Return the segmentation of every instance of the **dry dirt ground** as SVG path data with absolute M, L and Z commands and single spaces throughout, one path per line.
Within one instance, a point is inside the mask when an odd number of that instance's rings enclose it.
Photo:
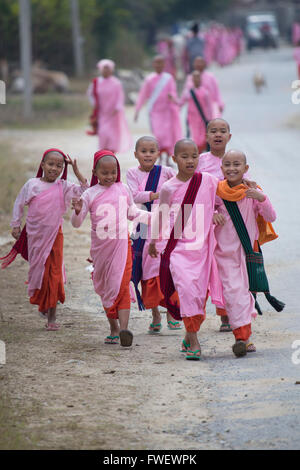
M 29 304 L 26 292 L 27 265 L 20 257 L 7 269 L 0 274 L 1 298 L 0 339 L 6 343 L 6 364 L 0 367 L 0 418 L 2 425 L 0 449 L 189 449 L 285 448 L 289 438 L 274 436 L 271 431 L 262 443 L 255 431 L 271 417 L 275 419 L 287 413 L 283 402 L 276 398 L 270 399 L 270 390 L 294 387 L 294 377 L 274 374 L 267 378 L 264 374 L 254 375 L 259 368 L 262 357 L 269 354 L 269 359 L 283 344 L 290 345 L 293 338 L 289 331 L 282 333 L 280 326 L 280 314 L 267 312 L 257 320 L 259 327 L 254 327 L 258 353 L 239 360 L 233 357 L 231 349 L 233 338 L 232 333 L 218 333 L 219 321 L 210 304 L 206 321 L 200 335 L 203 352 L 203 361 L 190 363 L 179 350 L 182 337 L 182 331 L 168 331 L 164 315 L 162 333 L 156 337 L 146 334 L 151 318 L 150 311 L 139 312 L 133 303 L 130 324 L 134 336 L 133 347 L 124 350 L 118 345 L 104 345 L 104 338 L 108 333 L 107 322 L 99 300 L 93 291 L 86 260 L 89 255 L 89 220 L 78 230 L 73 229 L 67 215 L 64 225 L 64 252 L 67 276 L 66 303 L 58 307 L 58 319 L 62 326 L 58 332 L 47 332 L 36 308 Z M 27 160 L 38 163 L 42 152 L 50 146 L 56 146 L 79 158 L 79 165 L 85 175 L 90 178 L 91 160 L 97 141 L 84 135 L 84 129 L 69 131 L 1 131 L 1 138 L 14 142 L 15 150 L 25 152 Z M 9 229 L 6 218 L 2 223 L 0 255 L 4 255 L 10 247 Z M 135 164 L 132 155 L 126 153 L 121 160 L 123 170 Z M 147 127 L 137 126 L 133 129 L 135 137 L 149 132 Z M 244 424 L 242 441 L 237 436 L 240 424 Z M 244 430 L 248 428 L 253 432 L 248 435 Z M 132 118 L 132 109 L 127 112 Z

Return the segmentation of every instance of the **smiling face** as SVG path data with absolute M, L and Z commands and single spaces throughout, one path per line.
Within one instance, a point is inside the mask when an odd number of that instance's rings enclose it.
M 45 157 L 42 163 L 41 162 L 41 166 L 43 170 L 43 174 L 42 181 L 49 182 L 54 182 L 60 175 L 61 174 L 64 167 L 64 159 L 62 155 L 57 152 L 49 152 Z
M 210 146 L 211 152 L 214 154 L 223 156 L 225 152 L 226 146 L 231 137 L 231 135 L 228 123 L 222 119 L 214 119 L 208 124 L 206 136 L 207 141 Z
M 93 170 L 93 174 L 97 177 L 100 185 L 105 186 L 110 186 L 117 181 L 118 171 L 117 163 L 116 159 L 112 156 L 103 156 L 98 162 L 95 169 Z
M 176 143 L 174 152 L 173 161 L 177 164 L 178 168 L 178 173 L 177 177 L 182 181 L 186 181 L 192 177 L 196 170 L 198 165 L 199 157 L 198 149 L 196 145 L 192 140 L 187 139 L 183 139 Z
M 140 139 L 137 143 L 135 154 L 135 158 L 139 161 L 140 166 L 143 171 L 150 172 L 154 165 L 156 161 L 159 156 L 159 150 L 157 141 L 153 138 L 149 137 Z
M 244 153 L 236 150 L 231 150 L 225 154 L 222 160 L 222 169 L 224 176 L 228 183 L 230 187 L 236 186 L 242 183 L 244 175 L 248 170 L 249 166 L 248 166 L 246 161 L 246 157 Z

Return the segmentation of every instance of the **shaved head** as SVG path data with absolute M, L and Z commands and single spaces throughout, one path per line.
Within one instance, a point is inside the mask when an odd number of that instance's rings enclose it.
M 191 139 L 185 138 L 176 142 L 174 149 L 174 155 L 176 155 L 179 153 L 183 146 L 188 145 L 194 146 L 197 150 L 198 153 L 198 149 L 196 143 Z
M 231 160 L 241 160 L 246 166 L 247 162 L 247 159 L 245 153 L 239 150 L 236 150 L 232 149 L 225 153 L 224 158 L 223 156 L 222 162 L 223 162 L 230 159 Z
M 209 128 L 218 123 L 223 123 L 227 128 L 230 133 L 230 128 L 229 123 L 224 119 L 220 118 L 216 118 L 211 120 L 210 120 L 207 125 L 207 130 L 208 132 Z
M 156 138 L 152 136 L 142 136 L 136 141 L 135 150 L 136 151 L 137 151 L 139 147 L 142 143 L 143 142 L 153 142 L 156 146 L 158 150 L 159 148 L 158 142 Z

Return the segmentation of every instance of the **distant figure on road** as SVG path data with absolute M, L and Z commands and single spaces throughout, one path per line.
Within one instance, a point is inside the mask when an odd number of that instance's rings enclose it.
M 296 62 L 297 66 L 298 79 L 300 80 L 300 40 L 299 38 L 297 45 L 297 46 L 294 50 L 294 51 L 293 55 Z
M 207 144 L 206 139 L 206 127 L 208 123 L 212 118 L 212 102 L 209 90 L 203 86 L 201 73 L 196 70 L 192 73 L 192 86 L 185 89 L 178 104 L 182 105 L 188 102 L 187 119 L 191 137 L 197 145 L 199 154 L 206 149 Z
M 197 56 L 204 56 L 205 40 L 201 37 L 199 37 L 199 29 L 198 24 L 194 24 L 191 29 L 192 35 L 187 41 L 184 53 L 183 62 L 184 60 L 184 66 L 186 73 L 191 73 L 193 69 L 193 65 L 194 61 Z
M 178 107 L 172 100 L 177 100 L 176 82 L 170 73 L 164 72 L 165 62 L 164 57 L 159 55 L 154 58 L 153 62 L 154 72 L 149 75 L 145 80 L 142 86 L 137 100 L 134 120 L 137 122 L 140 110 L 145 102 L 148 102 L 148 108 L 151 130 L 158 142 L 160 150 L 160 155 L 167 153 L 167 165 L 171 154 L 172 154 L 175 143 L 182 137 L 182 132 L 179 112 Z
M 99 148 L 105 148 L 114 152 L 124 152 L 130 149 L 132 142 L 131 136 L 129 130 L 125 116 L 124 105 L 125 100 L 123 88 L 120 80 L 113 76 L 115 64 L 112 60 L 104 59 L 97 64 L 97 66 L 102 76 L 94 78 L 88 89 L 87 93 L 94 110 L 92 116 L 94 131 L 88 133 L 91 135 L 98 134 L 99 140 Z
M 205 59 L 201 56 L 197 56 L 194 60 L 193 65 L 193 69 L 199 71 L 201 74 L 201 84 L 209 91 L 212 103 L 212 118 L 222 117 L 221 116 L 224 109 L 224 103 L 222 99 L 219 86 L 217 80 L 214 75 L 210 72 L 206 70 L 206 63 Z M 184 86 L 184 90 L 192 88 L 192 76 L 193 75 L 189 74 L 186 79 Z

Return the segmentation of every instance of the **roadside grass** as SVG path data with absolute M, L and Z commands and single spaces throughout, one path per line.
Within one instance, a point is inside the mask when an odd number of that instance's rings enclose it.
M 28 164 L 26 165 L 21 157 L 13 149 L 13 145 L 8 141 L 2 141 L 0 144 L 0 217 L 11 214 L 16 197 L 21 188 L 28 178 L 27 177 L 26 172 L 30 169 Z
M 23 116 L 23 98 L 19 95 L 8 95 L 5 107 L 5 113 L 1 113 L 0 120 L 0 127 L 16 129 L 48 129 L 63 128 L 68 129 L 81 126 L 83 121 L 87 123 L 91 108 L 86 96 L 82 94 L 68 93 L 70 94 L 48 93 L 48 94 L 33 95 L 33 112 L 32 117 L 25 120 Z

